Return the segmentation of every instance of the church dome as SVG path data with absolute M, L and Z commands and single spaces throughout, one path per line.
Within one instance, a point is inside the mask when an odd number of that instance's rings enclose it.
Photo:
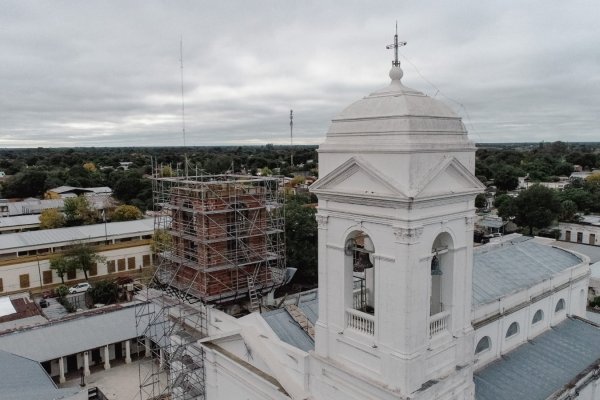
M 393 65 L 389 75 L 392 81 L 388 86 L 374 92 L 350 105 L 332 120 L 332 124 L 327 134 L 328 141 L 338 139 L 349 139 L 356 143 L 366 141 L 372 144 L 404 144 L 418 147 L 439 144 L 443 142 L 447 145 L 451 144 L 468 143 L 467 132 L 459 116 L 445 104 L 418 91 L 404 86 L 401 81 L 403 73 L 399 65 Z

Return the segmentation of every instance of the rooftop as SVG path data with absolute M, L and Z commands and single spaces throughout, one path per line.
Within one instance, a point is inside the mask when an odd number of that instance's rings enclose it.
M 474 374 L 474 378 L 476 390 L 475 396 L 476 400 L 512 400 L 516 399 L 543 400 L 564 388 L 583 371 L 590 366 L 598 363 L 600 356 L 600 330 L 591 324 L 577 319 L 568 319 L 505 355 L 500 359 L 489 364 Z
M 523 237 L 517 237 L 512 240 L 496 244 L 490 244 L 476 248 L 474 252 L 473 283 L 472 305 L 474 309 L 481 305 L 489 303 L 510 294 L 533 286 L 545 280 L 549 279 L 556 274 L 581 263 L 582 259 L 569 252 L 559 248 L 538 243 L 531 238 Z
M 138 234 L 143 235 L 151 234 L 154 229 L 154 220 L 150 218 L 132 221 L 114 222 L 103 224 L 86 225 L 82 226 L 14 233 L 7 234 L 3 234 L 0 243 L 0 253 L 7 253 L 26 250 L 29 247 L 48 245 L 85 239 L 89 240 L 96 239 L 102 239 L 106 237 Z
M 284 307 L 276 310 L 271 311 L 261 314 L 267 323 L 281 340 L 295 347 L 307 352 L 314 349 L 314 341 L 303 328 L 294 319 Z M 318 301 L 316 298 L 311 300 L 299 303 L 298 306 L 310 322 L 315 325 L 318 315 Z

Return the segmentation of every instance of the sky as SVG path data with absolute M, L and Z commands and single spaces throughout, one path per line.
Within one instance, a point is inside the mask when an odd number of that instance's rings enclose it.
M 183 146 L 180 47 L 183 41 L 183 90 L 185 101 L 185 144 L 191 146 L 277 144 L 289 144 L 289 110 L 294 109 L 294 144 L 320 144 L 324 139 L 331 120 L 349 104 L 390 83 L 388 75 L 393 54 L 384 47 L 392 42 L 396 20 L 400 39 L 409 43 L 399 51 L 404 84 L 445 102 L 461 116 L 474 142 L 600 141 L 600 1 L 587 1 L 366 1 L 294 1 L 290 0 L 190 1 L 57 1 L 2 0 L 0 6 L 0 147 L 145 146 Z

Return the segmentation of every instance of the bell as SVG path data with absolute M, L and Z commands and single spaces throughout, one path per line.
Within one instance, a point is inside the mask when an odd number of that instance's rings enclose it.
M 438 255 L 434 255 L 431 262 L 431 275 L 442 275 L 443 273 L 440 267 L 440 262 L 438 257 L 436 256 Z
M 365 253 L 361 253 L 358 258 L 358 259 L 355 264 L 355 271 L 360 272 L 364 271 L 366 269 L 373 268 L 373 265 L 370 260 L 369 255 L 370 254 Z

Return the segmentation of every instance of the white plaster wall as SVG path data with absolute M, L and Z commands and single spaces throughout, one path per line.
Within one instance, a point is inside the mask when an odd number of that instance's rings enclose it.
M 3 282 L 3 293 L 27 290 L 33 288 L 40 288 L 43 277 L 43 271 L 50 271 L 50 263 L 48 259 L 42 259 L 40 256 L 39 267 L 37 261 L 19 262 L 18 258 L 14 260 L 14 264 L 0 266 L 0 276 Z M 143 265 L 143 255 L 151 255 L 151 250 L 149 245 L 145 244 L 143 245 L 104 251 L 100 252 L 99 255 L 106 257 L 106 261 L 132 257 L 136 258 L 136 269 Z M 20 288 L 20 283 L 19 276 L 23 274 L 29 274 L 29 278 L 30 284 L 29 288 Z M 107 265 L 105 261 L 104 263 L 98 263 L 98 274 L 92 278 L 99 276 L 107 275 Z M 75 280 L 68 280 L 65 274 L 65 284 L 69 285 L 72 281 L 85 279 L 84 272 L 78 269 Z M 52 285 L 60 284 L 61 280 L 58 276 L 54 270 Z M 117 268 L 115 272 L 119 272 Z
M 561 233 L 560 240 L 567 241 L 566 231 L 571 231 L 570 242 L 577 242 L 577 233 L 582 233 L 583 235 L 581 243 L 585 244 L 600 245 L 600 226 L 590 225 L 586 225 L 571 223 L 559 223 L 560 235 Z M 594 243 L 590 243 L 590 234 L 595 234 L 595 238 Z

